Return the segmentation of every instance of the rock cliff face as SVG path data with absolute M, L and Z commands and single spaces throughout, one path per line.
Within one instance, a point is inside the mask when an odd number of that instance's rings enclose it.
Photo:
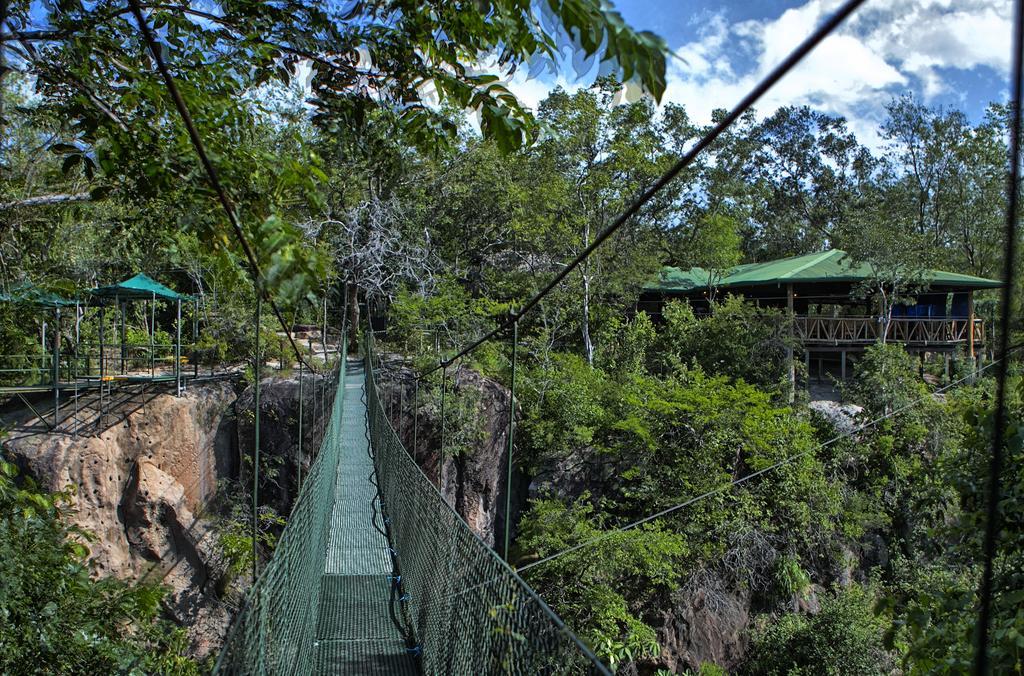
M 445 454 L 440 453 L 441 428 L 439 392 L 428 394 L 421 388 L 417 407 L 413 405 L 415 390 L 412 372 L 393 361 L 382 374 L 380 396 L 396 430 L 425 473 L 440 489 L 445 498 L 488 545 L 501 549 L 504 534 L 508 452 L 509 391 L 503 385 L 471 369 L 458 367 L 449 376 L 445 422 Z M 520 472 L 514 468 L 512 486 L 512 524 L 516 523 L 525 503 L 526 483 Z
M 741 662 L 748 643 L 748 628 L 751 618 L 751 601 L 749 593 L 741 591 L 725 592 L 715 589 L 699 588 L 679 590 L 673 594 L 671 605 L 659 613 L 658 639 L 662 649 L 657 665 L 674 673 L 698 672 L 703 663 L 713 663 L 729 670 Z
M 150 394 L 137 408 L 125 410 L 113 425 L 94 436 L 59 434 L 15 434 L 3 443 L 9 455 L 49 490 L 77 487 L 75 523 L 98 536 L 90 548 L 99 572 L 170 586 L 169 611 L 181 624 L 188 626 L 193 654 L 201 660 L 219 647 L 230 620 L 229 611 L 219 598 L 217 587 L 225 571 L 216 550 L 211 522 L 203 516 L 204 507 L 215 493 L 219 479 L 237 475 L 233 418 L 234 388 L 229 382 L 195 385 L 180 398 L 169 394 Z
M 303 440 L 301 462 L 299 455 L 298 432 L 299 408 L 299 380 L 297 375 L 264 377 L 261 381 L 260 404 L 261 418 L 260 422 L 261 472 L 261 493 L 279 514 L 287 515 L 297 494 L 297 482 L 300 463 L 302 476 L 306 476 L 324 432 L 323 423 L 329 416 L 334 393 L 334 381 L 325 376 L 307 373 L 303 376 L 302 393 Z M 247 459 L 241 463 L 240 474 L 242 481 L 251 481 L 249 458 L 254 446 L 254 388 L 249 386 L 240 394 L 236 403 L 238 457 Z

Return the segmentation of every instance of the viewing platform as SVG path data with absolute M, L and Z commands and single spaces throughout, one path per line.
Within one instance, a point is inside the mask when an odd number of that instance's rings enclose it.
M 953 350 L 960 346 L 977 348 L 985 344 L 986 336 L 985 325 L 981 319 L 953 318 L 921 318 L 897 317 L 885 322 L 881 317 L 857 316 L 809 316 L 794 316 L 794 336 L 798 342 L 809 349 L 822 348 L 856 350 L 881 341 L 901 343 L 911 351 L 942 351 Z

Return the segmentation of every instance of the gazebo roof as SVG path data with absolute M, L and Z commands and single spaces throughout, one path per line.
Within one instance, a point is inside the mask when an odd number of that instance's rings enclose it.
M 837 283 L 854 284 L 865 282 L 873 276 L 869 265 L 863 263 L 857 264 L 845 251 L 834 249 L 828 251 L 758 263 L 738 265 L 726 272 L 716 284 L 718 289 L 739 289 L 747 287 L 794 284 L 833 284 Z M 665 266 L 660 272 L 657 280 L 645 286 L 643 290 L 667 293 L 687 294 L 708 289 L 712 273 L 702 268 L 683 269 Z M 931 286 L 960 290 L 1000 288 L 1003 282 L 974 276 L 937 270 L 927 270 L 924 277 Z
M 118 284 L 96 288 L 89 291 L 93 296 L 106 299 L 114 298 L 124 300 L 146 300 L 154 297 L 167 300 L 190 300 L 190 296 L 182 295 L 142 273 L 140 273 Z
M 38 287 L 28 282 L 23 282 L 13 287 L 7 292 L 0 292 L 0 302 L 21 303 L 53 308 L 59 307 L 74 306 L 76 301 L 67 299 Z

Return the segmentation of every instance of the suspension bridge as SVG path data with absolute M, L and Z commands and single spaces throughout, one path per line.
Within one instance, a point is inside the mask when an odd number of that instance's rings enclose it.
M 274 555 L 254 584 L 219 657 L 217 674 L 482 674 L 486 673 L 539 674 L 610 673 L 594 655 L 508 565 L 471 530 L 409 455 L 391 426 L 377 392 L 371 338 L 363 362 L 349 361 L 344 348 L 337 367 L 337 388 L 322 443 Z

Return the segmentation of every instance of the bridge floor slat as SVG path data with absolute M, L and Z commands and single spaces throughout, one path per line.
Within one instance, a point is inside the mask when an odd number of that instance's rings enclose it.
M 317 646 L 315 663 L 317 673 L 330 674 L 358 674 L 362 676 L 412 676 L 419 673 L 412 659 L 407 656 L 405 644 L 400 640 L 382 640 L 352 641 L 321 641 Z
M 390 581 L 386 575 L 328 575 L 323 578 L 320 612 L 318 620 L 318 640 L 346 640 L 395 639 L 396 629 L 390 616 L 391 598 L 392 594 Z
M 320 674 L 401 675 L 418 673 L 415 660 L 409 656 L 400 631 L 392 616 L 392 596 L 389 576 L 391 569 L 390 552 L 379 507 L 376 488 L 372 482 L 374 469 L 365 428 L 366 410 L 363 400 L 363 370 L 350 362 L 343 391 L 345 399 L 341 427 L 341 454 L 336 484 L 328 548 L 322 577 L 315 656 L 315 671 Z

